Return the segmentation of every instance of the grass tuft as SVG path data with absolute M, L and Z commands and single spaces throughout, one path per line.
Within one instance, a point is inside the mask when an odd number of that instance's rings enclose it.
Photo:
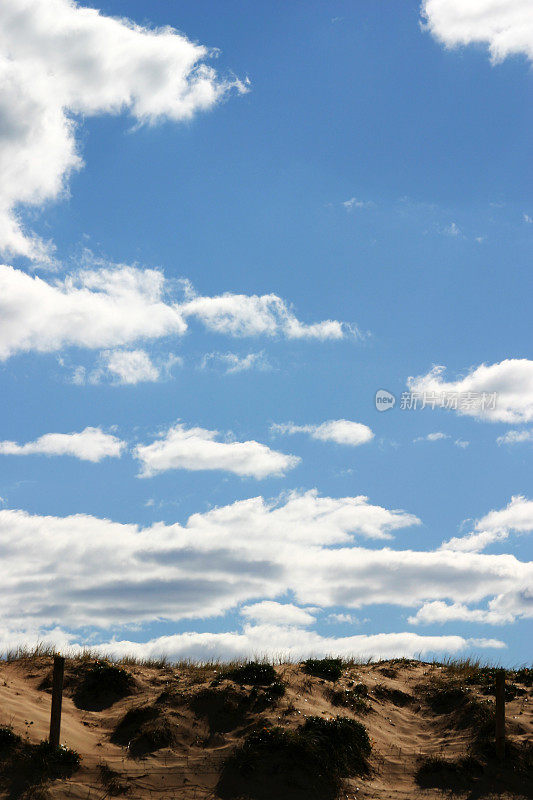
M 335 682 L 339 679 L 342 673 L 343 663 L 342 659 L 338 658 L 324 658 L 322 659 L 308 659 L 303 662 L 303 669 L 305 673 L 313 676 L 318 677 Z

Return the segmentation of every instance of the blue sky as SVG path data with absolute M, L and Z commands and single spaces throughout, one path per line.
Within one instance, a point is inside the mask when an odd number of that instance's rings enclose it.
M 387 4 L 364 2 L 225 3 L 109 2 L 88 8 L 62 0 L 17 2 L 0 14 L 0 110 L 6 121 L 0 133 L 0 370 L 2 380 L 0 450 L 0 532 L 7 583 L 0 626 L 1 646 L 47 638 L 71 648 L 88 642 L 110 651 L 222 657 L 280 650 L 294 656 L 332 652 L 379 656 L 470 654 L 512 665 L 528 661 L 533 595 L 531 469 L 533 434 L 533 366 L 531 350 L 530 271 L 533 212 L 528 171 L 530 160 L 532 30 L 530 12 L 515 0 L 504 9 L 453 0 Z M 375 395 L 380 388 L 394 394 L 397 404 L 385 413 L 376 410 Z M 404 392 L 414 392 L 424 409 L 401 408 Z M 460 410 L 438 408 L 443 397 L 456 397 Z

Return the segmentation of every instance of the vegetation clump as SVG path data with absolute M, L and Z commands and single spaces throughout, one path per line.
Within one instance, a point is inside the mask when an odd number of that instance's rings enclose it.
M 176 742 L 175 727 L 161 709 L 152 705 L 146 705 L 129 710 L 117 725 L 111 737 L 112 742 L 128 748 L 129 755 L 135 758 L 140 758 L 165 747 L 171 747 Z
M 99 764 L 100 779 L 104 788 L 108 796 L 115 797 L 127 794 L 129 791 L 129 787 L 127 783 L 121 779 L 121 777 L 119 773 L 112 769 L 105 763 Z
M 21 737 L 14 733 L 11 727 L 7 726 L 2 726 L 0 729 L 0 758 L 12 750 L 21 742 Z
M 345 707 L 349 708 L 355 712 L 360 714 L 364 714 L 371 711 L 371 707 L 366 699 L 368 696 L 368 689 L 366 685 L 361 682 L 352 687 L 344 689 L 340 688 L 338 689 L 328 688 L 325 693 L 332 705 Z
M 38 744 L 33 744 L 17 735 L 8 727 L 2 727 L 0 731 L 0 790 L 5 790 L 8 796 L 13 798 L 24 796 L 34 798 L 46 795 L 46 783 L 55 779 L 71 777 L 79 768 L 81 760 L 80 755 L 74 750 L 62 745 L 54 747 L 47 741 L 43 741 Z
M 466 791 L 471 788 L 474 780 L 481 777 L 484 771 L 483 765 L 476 758 L 466 757 L 454 761 L 435 757 L 431 757 L 422 762 L 415 775 L 415 779 L 419 787 L 425 789 L 435 788 L 444 791 Z
M 207 719 L 209 727 L 211 733 L 224 733 L 234 729 L 245 722 L 247 715 L 252 712 L 260 712 L 276 704 L 285 692 L 285 686 L 277 680 L 267 686 L 253 686 L 250 691 L 237 690 L 230 685 L 209 687 L 202 689 L 193 696 L 190 705 L 195 714 Z
M 228 670 L 223 673 L 221 677 L 226 678 L 242 685 L 266 686 L 272 684 L 277 681 L 277 674 L 274 668 L 271 664 L 258 662 L 249 662 L 245 664 Z
M 322 659 L 307 659 L 303 664 L 303 669 L 305 673 L 310 675 L 334 682 L 338 680 L 342 673 L 343 663 L 341 658 L 324 658 Z
M 373 691 L 374 695 L 377 699 L 388 701 L 397 706 L 402 707 L 409 704 L 413 701 L 413 697 L 411 695 L 396 688 L 390 688 L 378 683 L 375 686 Z
M 132 675 L 126 670 L 109 662 L 97 660 L 81 670 L 79 680 L 73 695 L 74 702 L 77 707 L 84 710 L 99 711 L 109 707 L 118 700 L 133 693 L 135 685 Z
M 344 778 L 367 773 L 371 746 L 366 729 L 357 721 L 342 717 L 326 720 L 320 717 L 311 717 L 295 730 L 288 730 L 277 727 L 254 731 L 225 763 L 217 788 L 220 798 L 226 799 L 246 796 L 255 800 L 270 800 L 274 797 L 289 800 L 303 800 L 315 796 L 327 800 L 332 800 L 338 796 Z

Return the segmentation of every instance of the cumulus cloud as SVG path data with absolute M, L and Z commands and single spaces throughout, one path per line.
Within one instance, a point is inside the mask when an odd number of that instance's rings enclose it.
M 200 365 L 201 369 L 205 369 L 211 366 L 221 366 L 227 374 L 234 374 L 251 370 L 267 371 L 272 368 L 263 350 L 259 352 L 252 352 L 242 356 L 238 354 L 231 352 L 222 353 L 216 352 L 209 353 L 204 355 Z
M 450 437 L 442 432 L 434 432 L 426 435 L 426 436 L 417 437 L 412 441 L 415 442 L 426 441 L 433 442 L 446 439 Z
M 271 476 L 281 476 L 300 462 L 300 458 L 272 450 L 267 446 L 253 440 L 242 442 L 228 441 L 224 442 L 216 441 L 219 432 L 196 427 L 187 428 L 181 423 L 170 429 L 157 440 L 148 445 L 139 445 L 134 450 L 134 455 L 142 464 L 141 477 L 150 477 L 158 473 L 172 469 L 201 470 L 225 470 L 241 476 L 249 476 L 259 479 Z
M 412 393 L 418 393 L 429 407 L 453 409 L 462 415 L 473 416 L 486 421 L 513 423 L 523 423 L 533 419 L 533 361 L 526 359 L 507 359 L 501 362 L 490 365 L 483 364 L 471 370 L 467 375 L 454 381 L 444 380 L 445 366 L 436 366 L 426 375 L 408 378 L 408 387 Z
M 187 331 L 187 317 L 196 318 L 211 331 L 232 336 L 285 336 L 289 338 L 339 339 L 349 335 L 350 327 L 338 321 L 327 321 L 308 325 L 299 321 L 283 300 L 275 295 L 253 296 L 227 294 L 219 297 L 195 297 L 188 285 L 185 299 L 172 297 L 172 286 L 160 271 L 121 265 L 80 270 L 64 278 L 46 280 L 9 266 L 0 266 L 0 361 L 22 352 L 55 352 L 70 346 L 92 349 L 115 349 L 142 340 L 156 340 L 168 336 L 181 336 Z
M 525 533 L 533 530 L 533 501 L 529 500 L 522 496 L 513 496 L 509 504 L 503 509 L 491 512 L 475 522 L 473 531 L 462 537 L 455 537 L 442 545 L 442 549 L 468 552 L 481 550 L 495 542 L 506 540 L 511 533 Z
M 83 270 L 63 279 L 44 280 L 8 266 L 2 266 L 0 270 L 0 359 L 6 359 L 20 351 L 53 352 L 69 346 L 97 349 L 129 344 L 140 339 L 155 339 L 172 334 L 181 335 L 188 328 L 179 311 L 165 300 L 164 276 L 159 272 L 123 266 L 112 269 Z
M 424 21 L 432 35 L 446 46 L 451 47 L 480 43 L 488 45 L 493 62 L 499 62 L 511 55 L 524 54 L 533 61 L 533 8 L 529 0 L 450 0 L 423 0 L 421 10 Z
M 513 445 L 533 441 L 533 430 L 529 429 L 525 429 L 521 430 L 510 430 L 503 435 L 497 438 L 497 445 Z
M 151 124 L 163 119 L 178 121 L 191 119 L 197 112 L 210 109 L 234 87 L 240 93 L 247 89 L 237 78 L 221 79 L 207 62 L 215 53 L 203 46 L 192 42 L 172 28 L 148 29 L 126 19 L 108 18 L 95 9 L 80 6 L 72 0 L 11 0 L 0 5 L 0 116 L 3 120 L 0 132 L 0 250 L 34 259 L 45 259 L 50 250 L 45 243 L 23 230 L 17 211 L 21 204 L 41 205 L 65 193 L 70 175 L 84 165 L 76 141 L 77 129 L 83 116 L 129 113 L 137 124 Z
M 262 625 L 271 625 L 304 627 L 312 624 L 316 621 L 316 617 L 314 613 L 316 609 L 305 609 L 290 603 L 281 603 L 274 601 L 263 601 L 250 605 L 243 606 L 239 611 L 243 616 L 257 624 Z
M 342 419 L 327 421 L 323 423 L 314 425 L 297 425 L 292 422 L 287 423 L 273 424 L 270 430 L 275 433 L 292 435 L 298 433 L 308 433 L 312 438 L 324 441 L 328 441 L 351 446 L 357 446 L 365 443 L 371 440 L 374 436 L 373 431 L 367 426 L 363 424 L 348 420 Z
M 0 454 L 7 455 L 29 455 L 40 454 L 50 456 L 68 455 L 83 460 L 98 462 L 107 457 L 120 457 L 127 444 L 115 436 L 104 432 L 100 428 L 88 427 L 82 431 L 75 433 L 48 433 L 31 442 L 20 444 L 10 441 L 0 441 Z
M 386 539 L 395 530 L 419 523 L 413 515 L 376 506 L 361 497 L 330 498 L 311 492 L 292 494 L 277 502 L 267 502 L 259 496 L 190 516 L 184 525 L 157 523 L 147 528 L 79 514 L 67 517 L 39 516 L 16 510 L 0 509 L 0 531 L 4 575 L 0 625 L 15 630 L 59 627 L 73 631 L 89 626 L 103 630 L 137 624 L 219 616 L 236 607 L 291 595 L 293 605 L 318 607 L 338 613 L 376 604 L 415 608 L 436 600 L 473 605 L 498 597 L 501 609 L 506 606 L 518 613 L 520 599 L 516 593 L 532 586 L 533 565 L 509 555 L 362 547 L 360 538 Z M 281 639 L 262 638 L 256 652 L 270 645 L 280 650 Z

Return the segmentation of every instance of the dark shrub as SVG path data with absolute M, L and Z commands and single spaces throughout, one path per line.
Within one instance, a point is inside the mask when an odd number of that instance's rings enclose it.
M 277 675 L 272 665 L 266 663 L 254 662 L 250 662 L 246 664 L 229 670 L 223 673 L 222 677 L 229 679 L 237 683 L 247 685 L 259 685 L 264 686 L 269 685 L 277 681 Z
M 250 734 L 245 741 L 226 762 L 217 787 L 220 798 L 246 797 L 255 800 L 305 800 L 316 797 L 322 800 L 332 800 L 337 797 L 342 785 L 342 778 L 368 771 L 367 761 L 371 746 L 365 729 L 359 722 L 343 718 L 328 721 L 318 717 L 311 717 L 295 731 L 288 731 L 280 728 L 264 729 Z
M 349 689 L 328 689 L 325 694 L 333 706 L 340 706 L 352 709 L 355 713 L 364 714 L 371 711 L 371 706 L 365 701 L 366 694 L 362 696 L 358 691 L 356 687 Z
M 118 700 L 132 693 L 135 685 L 133 677 L 124 669 L 104 661 L 97 661 L 82 671 L 80 678 L 73 697 L 75 705 L 82 710 L 100 711 L 112 705 Z
M 437 714 L 448 714 L 465 705 L 470 696 L 470 691 L 461 686 L 451 685 L 438 685 L 430 685 L 425 692 L 425 698 L 432 711 Z
M 252 710 L 257 711 L 261 711 L 276 704 L 280 698 L 284 696 L 286 690 L 284 685 L 280 680 L 276 680 L 271 684 L 264 687 L 253 687 L 250 695 L 250 699 Z
M 22 742 L 21 737 L 14 733 L 14 732 L 10 727 L 4 726 L 6 727 L 0 727 L 0 758 L 11 751 Z
M 229 687 L 224 689 L 218 688 L 206 688 L 197 693 L 192 699 L 190 705 L 195 714 L 207 719 L 209 727 L 211 733 L 223 733 L 234 729 L 242 724 L 250 706 L 249 695 Z
M 128 711 L 116 727 L 111 737 L 113 743 L 128 747 L 131 757 L 138 758 L 162 748 L 172 746 L 175 742 L 175 727 L 169 719 L 165 716 L 160 708 L 153 706 L 141 706 Z
M 529 668 L 521 668 L 514 673 L 515 680 L 529 687 L 533 686 L 533 669 Z
M 27 756 L 27 763 L 29 771 L 33 772 L 42 779 L 46 778 L 50 779 L 65 778 L 69 777 L 79 768 L 81 759 L 79 754 L 74 750 L 62 745 L 55 747 L 45 740 L 34 746 L 31 746 Z
M 307 659 L 304 663 L 303 668 L 305 673 L 331 681 L 335 681 L 339 679 L 342 673 L 342 669 L 343 663 L 341 659 L 326 658 L 322 659 Z
M 374 695 L 376 698 L 390 702 L 395 705 L 402 707 L 409 704 L 413 701 L 413 697 L 409 694 L 395 688 L 390 688 L 386 687 L 381 684 L 376 684 L 373 691 Z M 441 697 L 441 702 L 444 702 Z
M 482 764 L 471 756 L 453 761 L 437 758 L 429 758 L 422 763 L 415 775 L 416 782 L 423 789 L 435 788 L 448 792 L 465 791 L 472 787 L 473 781 L 481 777 L 484 771 Z

